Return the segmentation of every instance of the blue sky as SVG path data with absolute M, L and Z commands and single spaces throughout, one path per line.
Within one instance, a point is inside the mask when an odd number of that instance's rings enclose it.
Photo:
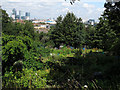
M 2 9 L 5 9 L 10 16 L 12 12 L 13 7 L 14 9 L 15 7 L 17 11 L 21 10 L 23 14 L 26 12 L 30 12 L 31 16 L 31 18 L 43 19 L 56 18 L 60 15 L 64 15 L 63 16 L 69 11 L 69 12 L 73 12 L 77 17 L 80 17 L 85 21 L 89 19 L 93 19 L 98 20 L 98 19 L 104 10 L 104 6 L 105 0 L 82 0 L 75 2 L 72 6 L 69 2 L 69 0 L 40 0 L 3 0 L 1 1 L 2 7 Z

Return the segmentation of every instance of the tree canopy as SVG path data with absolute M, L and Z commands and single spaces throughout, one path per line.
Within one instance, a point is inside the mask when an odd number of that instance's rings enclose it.
M 101 43 L 102 48 L 105 50 L 111 51 L 115 51 L 118 52 L 112 48 L 114 47 L 118 48 L 117 47 L 115 43 L 119 41 L 115 41 L 119 39 L 120 39 L 119 37 L 120 33 L 119 35 L 120 31 L 120 23 L 119 25 L 120 21 L 119 23 L 120 17 L 120 6 L 119 8 L 120 2 L 106 2 L 104 6 L 105 8 L 105 10 L 102 16 L 102 17 L 99 18 L 100 21 L 96 27 L 97 33 L 98 38 L 99 36 L 99 40 L 102 40 Z
M 84 42 L 85 37 L 84 36 L 84 23 L 83 25 L 82 20 L 81 18 L 77 18 L 73 13 L 69 13 L 69 11 L 64 18 L 61 16 L 58 17 L 56 21 L 57 23 L 55 27 L 51 30 L 51 38 L 57 47 L 61 45 L 59 44 L 64 44 L 69 45 L 75 47 L 79 47 L 81 43 L 82 45 Z

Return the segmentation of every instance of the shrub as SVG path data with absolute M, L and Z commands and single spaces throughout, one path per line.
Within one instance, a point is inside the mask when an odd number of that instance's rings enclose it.
M 14 72 L 16 73 L 10 72 L 6 72 L 3 78 L 3 88 L 16 88 L 14 87 L 21 88 L 41 88 L 46 87 L 47 83 L 46 85 L 47 79 L 46 81 L 47 74 L 50 72 L 47 72 L 44 70 L 33 71 L 33 69 L 29 69 L 25 68 L 27 69 L 23 69 L 22 73 L 20 72 Z

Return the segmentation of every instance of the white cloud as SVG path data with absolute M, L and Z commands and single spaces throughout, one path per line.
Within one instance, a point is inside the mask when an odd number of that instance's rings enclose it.
M 88 13 L 88 14 L 93 13 L 93 12 L 95 8 L 95 6 L 87 3 L 83 3 L 83 8 L 85 8 Z
M 64 2 L 61 4 L 64 6 L 70 7 L 72 5 L 70 3 Z
M 69 8 L 64 8 L 66 9 L 62 9 L 62 12 L 70 12 Z
M 83 6 L 84 7 L 88 9 L 89 8 L 95 8 L 95 6 L 93 5 L 89 5 L 91 4 L 84 3 Z
M 64 8 L 62 9 L 58 9 L 57 12 L 61 14 L 67 14 L 65 13 L 70 12 L 70 9 L 68 8 Z
M 10 2 L 22 2 L 22 0 L 7 0 Z
M 34 0 L 36 1 L 30 0 L 5 0 L 8 2 L 34 2 L 32 3 L 37 2 L 66 2 L 63 0 Z
M 13 8 L 16 8 L 16 10 L 20 10 L 24 12 L 30 12 L 31 16 L 31 18 L 35 18 L 33 17 L 40 18 L 50 18 L 48 17 L 54 18 L 58 17 L 60 15 L 65 15 L 68 11 L 70 12 L 74 12 L 74 13 L 77 17 L 81 17 L 82 19 L 86 20 L 90 18 L 98 19 L 96 18 L 100 17 L 101 12 L 103 11 L 103 6 L 99 7 L 94 4 L 85 2 L 81 2 L 84 0 L 82 0 L 75 2 L 72 6 L 69 2 L 69 0 L 65 1 L 66 0 L 33 0 L 35 1 L 31 0 L 4 0 L 3 4 L 2 5 L 3 9 L 7 10 L 7 11 L 10 15 Z M 91 0 L 87 0 L 89 1 Z

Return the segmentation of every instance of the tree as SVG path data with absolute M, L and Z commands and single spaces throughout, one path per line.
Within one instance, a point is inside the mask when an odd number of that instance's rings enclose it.
M 114 30 L 112 29 L 111 28 L 108 22 L 109 21 L 104 19 L 105 17 L 104 18 L 100 18 L 100 21 L 96 28 L 97 30 L 97 34 L 98 38 L 100 41 L 100 46 L 99 47 L 104 50 L 107 51 L 105 50 L 110 51 L 112 44 L 110 43 L 113 43 L 115 38 L 116 38 L 116 35 Z
M 108 23 L 110 25 L 111 29 L 113 29 L 117 35 L 118 36 L 119 36 L 120 30 L 120 21 L 119 23 L 120 19 L 120 1 L 118 2 L 109 2 L 105 3 L 104 7 L 106 8 L 103 15 L 105 17 L 107 17 L 105 18 L 109 20 Z
M 23 36 L 18 36 L 16 37 L 12 35 L 7 35 L 3 34 L 2 39 L 2 58 L 3 74 L 7 71 L 9 71 L 13 66 L 13 64 L 19 60 L 23 61 L 25 66 L 27 67 L 25 68 L 29 68 L 33 67 L 38 69 L 39 68 L 40 70 L 41 66 L 40 67 L 41 63 L 40 60 L 42 59 L 38 60 L 41 54 L 43 56 L 48 56 L 49 54 L 49 50 L 43 47 L 45 46 L 40 42 L 31 40 L 33 39 L 27 36 L 21 37 Z
M 95 27 L 95 26 L 88 25 L 86 28 L 86 33 L 87 31 L 86 36 L 86 45 L 90 47 L 88 48 L 94 48 L 99 47 L 100 43 L 100 40 L 99 42 L 97 35 L 96 36 L 97 32 L 97 31 Z
M 63 19 L 62 16 L 59 16 L 56 21 L 57 23 L 55 27 L 51 30 L 51 36 L 50 36 L 51 38 L 55 44 L 55 46 L 59 47 L 61 45 L 59 44 L 64 44 L 69 45 L 75 47 L 75 48 L 81 46 L 79 45 L 84 43 L 84 38 L 85 40 L 84 35 L 85 37 L 84 32 L 84 26 L 82 22 L 82 20 L 80 17 L 79 19 L 72 13 L 67 13 L 65 17 Z
M 24 54 L 27 50 L 27 48 L 25 44 L 23 42 L 14 40 L 13 41 L 9 41 L 6 45 L 2 47 L 2 63 L 3 69 L 2 67 L 3 71 L 2 69 L 3 73 L 3 75 L 6 71 L 10 70 L 14 63 L 15 62 L 19 60 L 23 60 L 24 58 Z
M 32 22 L 26 21 L 24 22 L 26 23 L 17 23 L 12 21 L 12 20 L 8 15 L 5 10 L 0 9 L 2 12 L 2 31 L 4 34 L 11 35 L 16 35 L 14 36 L 23 35 L 24 36 L 25 35 L 30 37 L 34 39 L 35 41 L 34 25 L 33 27 Z
M 5 10 L 0 9 L 0 10 L 2 13 L 2 26 L 4 29 L 5 25 L 5 24 L 10 23 L 11 23 L 12 19 L 10 18 L 9 17 Z
M 8 15 L 5 10 L 0 9 L 0 10 L 2 13 L 2 32 L 7 33 L 8 33 L 12 32 L 12 22 L 11 24 L 12 20 Z
M 26 21 L 25 24 L 22 24 L 21 27 L 23 26 L 23 28 L 20 33 L 19 35 L 20 35 L 22 34 L 24 37 L 25 35 L 30 37 L 34 39 L 35 41 L 35 36 L 34 27 L 32 23 L 33 22 Z
M 120 6 L 119 8 L 120 2 L 106 2 L 104 6 L 106 8 L 101 18 L 99 18 L 100 22 L 99 23 L 96 27 L 97 31 L 97 35 L 99 38 L 97 39 L 101 40 L 100 43 L 101 43 L 101 47 L 99 47 L 105 50 L 110 51 L 112 51 L 110 50 L 114 51 L 112 47 L 114 46 L 115 47 L 114 45 L 117 45 L 114 43 L 118 41 L 115 40 L 117 40 L 116 38 L 120 39 L 119 38 L 120 34 L 119 35 L 120 31 L 119 29 L 120 27 L 120 21 L 119 23 L 120 17 Z

